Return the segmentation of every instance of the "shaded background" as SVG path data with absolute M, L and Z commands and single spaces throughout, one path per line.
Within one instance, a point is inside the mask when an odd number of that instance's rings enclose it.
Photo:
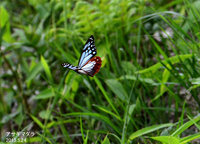
M 199 29 L 200 15 L 199 10 L 200 2 L 192 0 L 153 0 L 140 0 L 136 1 L 126 0 L 102 0 L 86 1 L 64 0 L 43 0 L 39 1 L 31 0 L 18 1 L 14 0 L 2 0 L 0 4 L 0 43 L 1 49 L 0 66 L 0 119 L 1 139 L 4 143 L 9 138 L 27 138 L 27 142 L 38 143 L 133 143 L 157 143 L 155 141 L 180 143 L 185 142 L 198 143 L 199 131 L 200 127 L 198 122 L 200 118 L 199 113 L 200 100 L 199 89 L 200 82 L 199 73 L 200 68 L 199 61 Z M 66 62 L 77 65 L 83 46 L 90 35 L 94 35 L 97 53 L 102 59 L 102 66 L 100 70 L 93 78 L 70 71 L 61 67 L 61 63 Z M 5 132 L 34 132 L 35 136 L 7 136 Z

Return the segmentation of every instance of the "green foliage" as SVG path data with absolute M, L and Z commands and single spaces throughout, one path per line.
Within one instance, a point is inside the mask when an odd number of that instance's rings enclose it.
M 171 124 L 162 124 L 160 125 L 156 125 L 144 128 L 139 130 L 135 132 L 130 135 L 129 140 L 130 141 L 138 137 L 143 135 L 157 130 L 165 127 L 169 127 L 173 125 Z
M 0 4 L 0 99 L 0 123 L 1 141 L 5 142 L 10 138 L 20 138 L 16 135 L 8 137 L 6 132 L 34 132 L 35 136 L 26 136 L 27 143 L 100 143 L 104 144 L 117 143 L 161 143 L 166 144 L 170 143 L 179 144 L 200 142 L 200 118 L 199 113 L 200 101 L 199 97 L 200 83 L 200 65 L 199 61 L 200 53 L 200 32 L 200 14 L 199 10 L 200 2 L 196 0 L 155 1 L 149 0 L 134 1 L 130 0 L 98 0 L 90 1 L 84 0 L 80 1 L 68 0 L 15 1 L 3 0 Z M 84 43 L 90 35 L 94 35 L 97 54 L 102 60 L 102 66 L 98 74 L 93 77 L 78 74 L 62 67 L 61 63 L 66 62 L 77 65 Z

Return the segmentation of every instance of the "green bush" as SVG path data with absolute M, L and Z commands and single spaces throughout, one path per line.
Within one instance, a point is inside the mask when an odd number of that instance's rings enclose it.
M 163 143 L 168 144 L 199 143 L 200 131 L 200 117 L 199 112 L 200 102 L 199 95 L 200 78 L 199 47 L 200 14 L 199 10 L 200 2 L 196 0 L 155 1 L 147 0 L 134 1 L 128 0 L 106 0 L 82 1 L 64 0 L 20 1 L 2 0 L 0 4 L 0 67 L 0 125 L 2 142 L 10 142 L 16 140 L 31 143 L 100 143 L 104 144 L 115 143 Z M 102 66 L 99 73 L 92 77 L 78 74 L 62 67 L 61 63 L 66 62 L 77 66 L 84 44 L 90 35 L 94 35 L 97 54 L 102 60 Z M 25 135 L 16 135 L 20 132 L 25 132 Z

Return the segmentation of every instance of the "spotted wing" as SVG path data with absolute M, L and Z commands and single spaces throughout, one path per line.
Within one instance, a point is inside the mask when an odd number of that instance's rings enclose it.
M 64 66 L 62 67 L 68 68 L 75 71 L 79 68 L 68 63 L 64 63 L 60 65 Z
M 83 49 L 81 56 L 79 60 L 79 65 L 78 63 L 79 68 L 82 68 L 91 58 L 95 56 L 97 52 L 96 53 L 96 48 L 94 42 L 94 38 L 92 34 L 89 39 L 87 41 Z
M 101 65 L 102 62 L 100 57 L 96 56 L 94 57 L 87 62 L 81 69 L 82 70 L 88 75 L 93 77 L 95 74 L 99 72 Z

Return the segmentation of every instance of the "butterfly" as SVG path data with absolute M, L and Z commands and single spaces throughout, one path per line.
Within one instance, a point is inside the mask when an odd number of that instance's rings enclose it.
M 98 56 L 94 56 L 97 54 L 96 49 L 94 42 L 94 38 L 93 35 L 91 35 L 85 44 L 83 49 L 82 52 L 81 57 L 80 57 L 78 66 L 74 66 L 68 63 L 66 63 L 60 64 L 64 67 L 73 70 L 78 73 L 88 75 L 92 77 L 97 73 L 99 72 L 101 65 L 102 62 L 100 57 Z

